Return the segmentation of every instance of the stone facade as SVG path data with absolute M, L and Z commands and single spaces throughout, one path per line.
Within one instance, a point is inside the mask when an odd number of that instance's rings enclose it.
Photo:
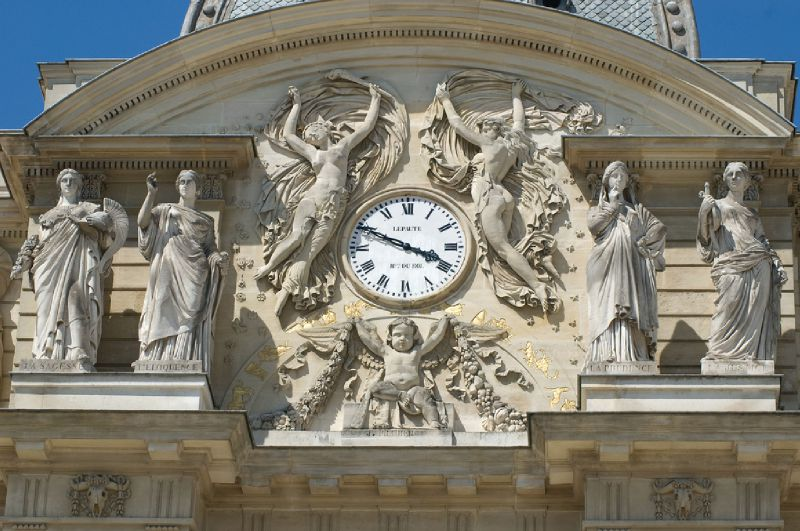
M 593 2 L 527 3 L 333 0 L 284 6 L 236 18 L 245 2 L 191 2 L 182 38 L 119 65 L 94 61 L 42 65 L 47 110 L 21 131 L 0 131 L 0 165 L 9 190 L 1 198 L 0 244 L 9 253 L 2 305 L 3 348 L 0 387 L 0 528 L 66 530 L 488 530 L 800 529 L 797 343 L 796 207 L 800 178 L 800 144 L 788 116 L 794 83 L 789 69 L 732 61 L 701 64 L 651 41 L 697 56 L 690 1 L 646 3 L 650 18 L 613 16 L 628 34 L 561 11 L 598 10 Z M 721 318 L 736 309 L 716 301 L 729 294 L 757 309 L 735 315 L 736 331 L 760 345 L 743 352 L 717 349 Z M 74 230 L 91 260 L 114 256 L 106 275 L 64 246 L 56 223 Z M 740 261 L 717 260 L 726 231 L 756 238 Z M 69 326 L 77 322 L 97 337 L 90 356 L 76 355 Z M 81 194 L 55 180 L 69 169 L 83 176 Z M 746 187 L 731 177 L 730 167 L 749 170 Z M 41 326 L 55 308 L 66 317 Z M 731 291 L 740 276 L 749 282 L 747 290 Z

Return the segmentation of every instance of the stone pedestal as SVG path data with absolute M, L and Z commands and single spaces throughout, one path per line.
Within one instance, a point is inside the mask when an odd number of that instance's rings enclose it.
M 774 360 L 728 360 L 706 359 L 701 359 L 701 373 L 704 375 L 770 375 L 774 374 Z
M 676 375 L 655 375 L 651 376 L 629 375 L 580 375 L 579 380 L 581 410 L 595 412 L 653 411 L 664 412 L 761 412 L 776 411 L 780 394 L 780 375 L 746 376 Z
M 201 374 L 114 373 L 66 373 L 12 372 L 10 407 L 18 409 L 78 409 L 101 410 L 180 410 L 193 411 L 214 409 L 207 378 Z

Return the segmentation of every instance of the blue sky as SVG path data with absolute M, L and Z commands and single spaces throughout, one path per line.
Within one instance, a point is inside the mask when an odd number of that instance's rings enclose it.
M 177 37 L 190 0 L 32 0 L 20 1 L 2 0 L 3 14 L 3 30 L 0 34 L 4 78 L 0 88 L 0 130 L 21 128 L 42 110 L 42 98 L 38 83 L 37 62 L 58 62 L 68 58 L 130 58 Z M 702 55 L 708 58 L 761 58 L 773 61 L 800 61 L 800 33 L 796 27 L 800 18 L 800 0 L 694 0 L 700 35 Z M 795 112 L 795 123 L 800 125 L 800 112 Z

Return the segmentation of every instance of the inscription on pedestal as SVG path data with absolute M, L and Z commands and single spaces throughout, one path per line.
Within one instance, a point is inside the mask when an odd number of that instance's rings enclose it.
M 618 375 L 633 374 L 637 375 L 658 374 L 658 369 L 656 361 L 640 361 L 638 362 L 588 362 L 584 367 L 583 374 L 603 374 Z
M 769 375 L 774 374 L 774 360 L 725 360 L 701 359 L 701 373 L 705 375 Z
M 134 372 L 170 373 L 203 373 L 202 366 L 202 361 L 198 360 L 140 360 L 133 363 Z
M 94 372 L 94 368 L 84 360 L 65 360 L 41 358 L 42 359 L 23 359 L 19 361 L 19 365 L 15 372 L 44 373 L 83 373 Z
M 443 433 L 442 430 L 424 429 L 399 429 L 353 429 L 343 431 L 343 436 L 347 437 L 364 438 L 401 437 L 412 437 L 428 435 L 439 433 Z

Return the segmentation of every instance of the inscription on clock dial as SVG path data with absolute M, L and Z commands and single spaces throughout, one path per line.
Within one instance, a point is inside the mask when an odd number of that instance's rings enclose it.
M 432 295 L 442 290 L 457 277 L 464 266 L 467 254 L 466 247 L 466 234 L 456 216 L 436 201 L 426 197 L 407 195 L 384 200 L 372 206 L 357 220 L 348 241 L 347 253 L 351 267 L 358 281 L 370 292 L 401 301 L 410 301 Z

